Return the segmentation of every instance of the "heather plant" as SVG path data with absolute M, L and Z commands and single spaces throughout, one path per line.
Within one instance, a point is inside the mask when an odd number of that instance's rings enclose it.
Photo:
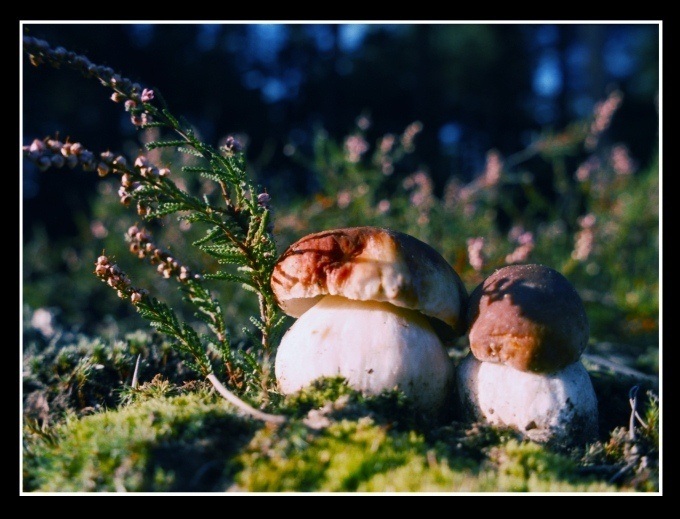
M 135 207 L 138 216 L 147 221 L 175 215 L 182 221 L 204 224 L 204 235 L 193 243 L 200 251 L 215 258 L 221 267 L 213 272 L 199 274 L 156 244 L 148 230 L 132 225 L 125 234 L 130 252 L 154 265 L 158 274 L 179 284 L 185 302 L 193 306 L 196 317 L 203 321 L 211 334 L 199 333 L 190 323 L 181 320 L 172 308 L 149 294 L 147 289 L 135 286 L 125 272 L 105 254 L 98 256 L 94 273 L 123 299 L 129 301 L 156 329 L 174 339 L 175 347 L 186 356 L 187 362 L 197 373 L 218 383 L 213 373 L 223 375 L 233 387 L 260 387 L 267 394 L 269 359 L 273 346 L 273 341 L 284 320 L 277 311 L 269 280 L 276 256 L 276 249 L 271 230 L 270 194 L 258 191 L 245 170 L 245 161 L 240 143 L 230 136 L 221 147 L 216 148 L 200 141 L 191 126 L 172 115 L 157 90 L 143 87 L 109 68 L 92 64 L 87 58 L 35 38 L 25 37 L 24 46 L 32 64 L 69 68 L 97 81 L 112 91 L 111 100 L 122 105 L 129 114 L 131 123 L 140 129 L 155 128 L 174 137 L 161 137 L 145 144 L 148 151 L 171 147 L 198 160 L 195 164 L 182 166 L 183 174 L 202 176 L 218 186 L 214 194 L 193 195 L 176 182 L 170 168 L 154 164 L 143 154 L 133 159 L 107 151 L 95 154 L 79 142 L 61 141 L 56 137 L 35 140 L 24 148 L 24 155 L 41 169 L 81 167 L 85 171 L 95 172 L 101 177 L 112 175 L 120 178 L 119 199 L 121 204 Z M 206 286 L 206 279 L 236 283 L 256 295 L 259 312 L 249 320 L 255 328 L 247 333 L 251 339 L 250 348 L 236 354 L 220 306 Z

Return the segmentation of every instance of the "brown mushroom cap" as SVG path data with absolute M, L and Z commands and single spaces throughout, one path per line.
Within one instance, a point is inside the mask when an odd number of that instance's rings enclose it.
M 561 369 L 578 360 L 587 344 L 589 333 L 589 326 L 584 306 L 577 292 L 565 277 L 551 268 L 541 265 L 532 264 L 509 266 L 496 271 L 474 290 L 470 297 L 468 315 L 470 348 L 475 357 L 481 361 L 500 362 L 519 370 L 543 373 L 551 373 Z
M 439 337 L 450 337 L 464 332 L 464 306 L 468 295 L 457 273 L 433 248 L 411 236 L 391 230 L 373 227 L 357 227 L 331 230 L 308 235 L 291 245 L 278 260 L 271 279 L 271 285 L 279 306 L 290 316 L 299 317 L 325 295 L 337 295 L 353 300 L 387 302 L 400 307 L 416 310 L 430 318 Z

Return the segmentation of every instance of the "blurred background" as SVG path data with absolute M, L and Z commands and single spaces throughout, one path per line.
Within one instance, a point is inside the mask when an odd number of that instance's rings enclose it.
M 49 25 L 26 24 L 23 32 L 80 53 L 162 93 L 175 115 L 184 115 L 205 141 L 216 145 L 228 135 L 236 135 L 244 145 L 252 173 L 271 195 L 280 250 L 304 234 L 326 228 L 364 224 L 390 226 L 421 238 L 439 250 L 461 275 L 469 291 L 496 267 L 515 262 L 543 262 L 563 272 L 578 288 L 588 307 L 595 351 L 619 355 L 643 370 L 654 372 L 658 365 L 658 124 L 659 32 L 656 24 L 421 24 Z M 35 327 L 45 323 L 91 332 L 124 332 L 145 325 L 91 274 L 95 257 L 105 248 L 129 272 L 172 301 L 176 291 L 150 272 L 147 276 L 125 248 L 122 233 L 140 217 L 118 204 L 115 181 L 78 171 L 52 170 L 42 173 L 26 160 L 23 165 L 24 296 L 27 323 Z M 135 157 L 153 133 L 136 131 L 122 107 L 109 101 L 107 89 L 70 71 L 32 67 L 24 56 L 23 85 L 23 143 L 57 133 L 98 152 L 108 149 Z M 168 221 L 148 226 L 177 250 L 204 231 Z M 237 331 L 252 303 L 240 290 L 220 285 L 218 289 Z M 153 159 L 170 165 L 180 158 L 158 153 Z M 198 179 L 187 179 L 188 187 L 209 190 Z M 199 270 L 211 265 L 191 257 Z

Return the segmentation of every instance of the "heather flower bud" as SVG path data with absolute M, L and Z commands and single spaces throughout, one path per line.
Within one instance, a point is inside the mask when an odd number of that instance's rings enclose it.
M 100 265 L 98 264 L 95 269 L 95 273 L 99 276 L 103 276 L 105 275 L 107 271 L 107 267 L 103 265 Z
M 79 55 L 78 55 L 72 60 L 75 65 L 84 69 L 88 69 L 91 65 L 91 64 L 87 58 L 83 56 Z
M 134 163 L 134 166 L 138 168 L 142 168 L 148 166 L 148 159 L 144 156 L 140 156 L 138 157 L 137 157 Z
M 78 163 L 78 159 L 76 155 L 69 155 L 66 159 L 66 165 L 71 169 L 73 169 L 77 164 Z
M 124 174 L 123 174 L 121 179 L 121 183 L 123 187 L 128 188 L 132 186 L 132 181 L 133 183 L 132 177 L 130 174 L 126 173 Z
M 110 171 L 110 167 L 105 163 L 104 162 L 100 162 L 97 167 L 98 174 L 100 177 L 104 177 L 108 175 Z
M 158 175 L 161 177 L 165 177 L 169 176 L 171 172 L 170 169 L 166 168 L 162 168 L 158 171 Z
M 120 198 L 121 203 L 122 203 L 127 206 L 130 202 L 131 196 L 130 198 L 130 194 L 126 191 L 124 187 L 120 187 L 118 191 L 118 195 Z
M 49 49 L 49 45 L 47 41 L 41 39 L 35 38 L 34 40 L 34 44 L 38 49 L 39 50 L 44 52 L 45 51 Z
M 38 168 L 42 171 L 46 171 L 51 165 L 51 159 L 46 156 L 42 156 L 38 161 L 37 166 L 38 164 Z
M 81 143 L 77 142 L 72 144 L 71 145 L 70 150 L 72 154 L 77 155 L 79 155 L 84 149 L 84 148 Z
M 123 168 L 127 166 L 127 160 L 122 156 L 117 156 L 113 162 L 114 165 Z
M 138 215 L 143 216 L 147 215 L 149 211 L 149 208 L 143 204 L 142 203 L 138 203 L 137 206 L 137 211 Z
M 56 153 L 60 151 L 63 145 L 64 144 L 55 139 L 48 139 L 47 144 L 50 150 Z
M 240 152 L 242 149 L 242 145 L 237 139 L 232 136 L 228 136 L 225 141 L 225 143 L 222 148 L 228 153 L 235 152 Z
M 142 92 L 141 99 L 143 103 L 147 103 L 154 99 L 154 91 L 150 89 L 145 88 Z
M 81 163 L 83 171 L 89 172 L 90 171 L 94 171 L 96 168 L 96 163 L 92 160 Z
M 125 110 L 129 112 L 130 110 L 134 109 L 137 105 L 137 103 L 133 100 L 130 99 L 126 100 L 124 104 Z
M 64 166 L 65 162 L 65 158 L 61 155 L 53 155 L 51 158 L 51 162 L 54 167 L 60 168 Z
M 269 208 L 270 200 L 271 202 L 271 197 L 268 193 L 264 192 L 265 193 L 260 193 L 257 198 L 258 205 L 259 205 L 265 208 Z
M 38 139 L 35 139 L 31 144 L 28 149 L 32 152 L 36 151 L 39 152 L 45 150 L 45 146 L 44 142 Z
M 64 143 L 60 150 L 61 154 L 65 157 L 67 157 L 72 153 L 71 150 L 72 144 L 67 142 L 68 143 Z
M 112 163 L 114 159 L 114 154 L 109 151 L 108 151 L 100 153 L 101 160 L 108 164 Z
M 141 294 L 138 292 L 133 292 L 130 297 L 130 299 L 132 303 L 136 303 L 140 302 L 142 298 L 142 294 Z
M 111 96 L 111 99 L 112 101 L 117 103 L 125 99 L 125 96 L 122 94 L 118 92 L 114 92 Z

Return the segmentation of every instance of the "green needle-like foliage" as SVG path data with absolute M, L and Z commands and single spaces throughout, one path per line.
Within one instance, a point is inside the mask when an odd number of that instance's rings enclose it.
M 130 114 L 132 124 L 139 128 L 158 127 L 162 136 L 146 145 L 147 150 L 170 148 L 199 159 L 197 165 L 181 167 L 186 176 L 199 175 L 217 184 L 219 196 L 195 196 L 178 185 L 170 168 L 155 166 L 143 154 L 132 161 L 108 151 L 97 155 L 77 143 L 62 142 L 55 138 L 36 140 L 24 149 L 25 156 L 42 169 L 79 166 L 88 171 L 96 171 L 102 177 L 112 174 L 121 176 L 120 200 L 125 206 L 135 201 L 138 215 L 147 220 L 173 215 L 190 222 L 200 222 L 206 226 L 206 235 L 193 244 L 200 251 L 215 258 L 225 269 L 197 275 L 153 243 L 148 232 L 132 226 L 127 236 L 132 252 L 156 265 L 164 278 L 176 278 L 185 296 L 184 300 L 195 308 L 195 316 L 206 323 L 213 336 L 200 335 L 190 324 L 181 321 L 169 306 L 148 295 L 145 290 L 132 287 L 130 281 L 117 265 L 112 265 L 105 256 L 100 257 L 96 272 L 102 280 L 118 291 L 119 296 L 132 302 L 141 316 L 147 319 L 156 329 L 174 339 L 177 349 L 187 356 L 192 367 L 204 377 L 214 372 L 210 357 L 216 355 L 222 359 L 229 382 L 236 383 L 238 376 L 229 333 L 220 307 L 203 283 L 204 278 L 237 283 L 257 296 L 259 315 L 250 317 L 255 330 L 247 332 L 260 344 L 256 349 L 266 366 L 272 350 L 274 336 L 284 320 L 278 313 L 269 281 L 277 255 L 271 228 L 269 196 L 266 192 L 259 193 L 246 171 L 246 163 L 240 144 L 232 137 L 219 149 L 201 141 L 190 126 L 172 114 L 157 90 L 147 89 L 116 73 L 110 68 L 92 64 L 87 58 L 27 36 L 23 46 L 35 66 L 47 64 L 76 70 L 86 77 L 96 79 L 113 92 L 110 99 L 123 105 Z

